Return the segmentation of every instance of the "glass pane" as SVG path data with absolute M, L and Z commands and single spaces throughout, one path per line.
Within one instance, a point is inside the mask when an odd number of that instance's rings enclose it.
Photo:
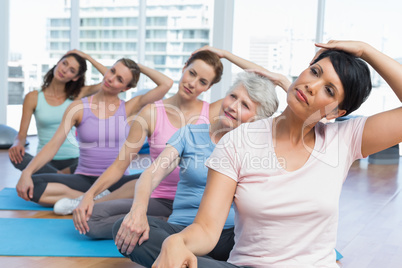
M 337 39 L 342 40 L 358 40 L 365 41 L 379 50 L 402 63 L 402 36 L 400 30 L 402 23 L 402 17 L 400 16 L 402 9 L 402 2 L 393 0 L 375 1 L 355 1 L 337 0 L 336 3 L 332 1 L 327 1 L 325 28 L 325 40 Z M 400 102 L 390 88 L 375 71 L 371 68 L 373 88 L 371 95 L 363 105 L 356 111 L 353 114 L 370 116 L 370 115 L 395 108 L 400 106 Z M 342 19 L 339 18 L 338 14 L 342 14 Z
M 80 1 L 80 20 L 83 22 L 80 26 L 80 49 L 89 54 L 105 66 L 112 66 L 119 58 L 126 57 L 137 61 L 138 24 L 138 0 L 104 0 L 102 1 Z M 102 74 L 97 71 L 91 64 L 88 64 L 88 71 L 86 75 L 87 83 L 92 84 L 99 83 L 103 78 Z
M 69 27 L 70 21 L 69 1 L 59 0 L 13 0 L 10 1 L 9 58 L 9 74 L 8 89 L 9 101 L 7 109 L 7 124 L 18 131 L 22 112 L 22 104 L 25 95 L 31 91 L 40 89 L 43 82 L 43 76 L 57 61 L 60 56 L 52 57 L 53 53 L 64 54 L 69 50 L 69 38 L 70 31 Z M 32 117 L 28 134 L 36 134 L 35 118 Z
M 233 52 L 238 55 L 254 62 L 272 71 L 282 73 L 286 75 L 291 79 L 299 74 L 311 59 L 315 51 L 314 45 L 316 30 L 317 0 L 304 0 L 306 1 L 292 0 L 277 1 L 271 0 L 235 0 L 234 23 Z M 279 110 L 283 110 L 286 106 L 286 94 L 277 90 L 280 101 Z M 233 66 L 234 75 L 242 70 Z
M 171 0 L 148 0 L 146 10 L 146 22 L 145 59 L 143 63 L 152 68 L 156 68 L 163 71 L 167 75 L 173 78 L 176 82 L 172 89 L 172 95 L 177 89 L 177 83 L 180 78 L 181 71 L 183 64 L 193 51 L 210 42 L 213 17 L 213 0 L 196 0 L 191 2 Z M 80 17 L 81 21 L 80 36 L 81 49 L 90 54 L 105 65 L 110 66 L 122 56 L 138 60 L 137 50 L 139 46 L 139 20 L 138 1 L 128 0 L 104 0 L 102 1 L 80 1 Z M 95 71 L 91 71 L 87 76 L 92 82 L 100 81 L 103 77 Z M 154 88 L 154 83 L 146 78 L 138 90 Z M 133 89 L 130 93 L 135 93 L 138 89 Z M 128 92 L 127 99 L 133 95 Z M 94 68 L 88 65 L 88 69 Z

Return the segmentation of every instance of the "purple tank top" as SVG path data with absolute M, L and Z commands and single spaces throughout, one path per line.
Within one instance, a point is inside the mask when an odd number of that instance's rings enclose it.
M 128 135 L 130 127 L 127 123 L 127 119 L 125 107 L 125 102 L 122 100 L 114 115 L 106 119 L 100 119 L 91 111 L 89 102 L 87 97 L 82 99 L 84 107 L 82 120 L 77 128 L 77 139 L 79 143 L 79 147 L 80 153 L 78 166 L 75 172 L 77 174 L 96 176 L 100 176 L 114 161 L 117 157 L 121 148 L 125 141 Z M 124 174 L 128 174 L 127 169 Z
M 167 142 L 171 137 L 178 129 L 171 124 L 166 113 L 165 107 L 162 100 L 155 102 L 157 113 L 155 127 L 154 132 L 148 140 L 151 158 L 153 162 L 165 148 Z M 178 167 L 170 173 L 154 190 L 151 195 L 152 198 L 162 198 L 167 199 L 174 200 L 175 195 L 179 178 L 179 174 L 180 168 Z M 205 102 L 203 104 L 202 110 L 200 115 L 193 119 L 191 123 L 196 124 L 209 124 L 209 103 Z

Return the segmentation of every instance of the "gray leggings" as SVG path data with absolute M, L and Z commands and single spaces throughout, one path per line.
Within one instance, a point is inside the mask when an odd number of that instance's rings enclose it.
M 34 184 L 34 191 L 32 201 L 37 203 L 47 187 L 48 183 L 58 183 L 63 184 L 70 188 L 84 193 L 91 187 L 98 178 L 97 176 L 88 176 L 80 174 L 58 174 L 53 173 L 49 174 L 38 174 L 32 175 L 32 179 Z M 137 174 L 133 175 L 125 175 L 115 184 L 108 188 L 111 192 L 119 188 L 126 183 L 135 179 L 138 179 L 141 174 Z
M 86 235 L 92 238 L 99 239 L 113 239 L 112 230 L 114 223 L 121 218 L 128 214 L 131 208 L 134 199 L 119 199 L 115 200 L 112 200 L 94 204 L 92 215 L 88 223 L 90 231 Z M 172 208 L 173 200 L 164 199 L 158 198 L 150 198 L 147 213 L 149 215 L 155 216 L 164 220 L 168 218 L 172 212 Z
M 123 255 L 131 259 L 132 261 L 137 263 L 146 267 L 151 267 L 159 254 L 164 240 L 169 236 L 183 230 L 187 226 L 183 226 L 169 223 L 153 217 L 148 217 L 148 221 L 150 228 L 149 239 L 140 246 L 137 243 L 132 253 L 128 255 L 124 254 Z M 220 238 L 216 246 L 207 256 L 197 257 L 198 263 L 198 267 L 217 267 L 228 268 L 239 267 L 226 262 L 234 245 L 234 228 L 230 228 L 223 230 Z M 123 220 L 122 218 L 113 225 L 113 237 L 116 237 L 118 231 Z
M 52 160 L 46 164 L 40 169 L 36 172 L 33 174 L 50 173 L 56 173 L 60 170 L 64 169 L 68 167 L 70 168 L 70 173 L 73 174 L 78 164 L 78 158 L 69 158 L 71 159 L 57 160 Z M 26 168 L 26 167 L 33 158 L 33 156 L 28 153 L 25 153 L 23 157 L 22 162 L 18 164 L 10 160 L 14 167 L 22 171 L 22 170 Z

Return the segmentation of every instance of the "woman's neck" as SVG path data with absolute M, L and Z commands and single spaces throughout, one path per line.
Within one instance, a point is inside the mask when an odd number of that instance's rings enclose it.
M 93 102 L 103 102 L 106 104 L 113 104 L 117 102 L 120 102 L 120 97 L 119 99 L 118 95 L 112 94 L 108 94 L 106 93 L 102 90 L 100 90 L 91 97 Z
M 310 124 L 306 124 L 306 120 L 302 120 L 301 118 L 296 116 L 290 109 L 288 106 L 283 113 L 279 116 L 273 119 L 273 125 L 272 127 L 273 135 L 277 140 L 282 139 L 287 139 L 294 144 L 302 142 L 315 137 L 314 128 L 317 122 L 314 122 Z
M 55 97 L 57 98 L 66 97 L 65 92 L 65 83 L 58 82 L 57 80 L 53 79 L 49 85 L 45 90 L 46 94 L 49 96 Z
M 231 130 L 227 128 L 222 125 L 221 120 L 219 120 L 215 122 L 210 124 L 209 132 L 210 136 L 211 139 L 214 144 L 217 144 L 222 137 Z
M 167 102 L 175 106 L 180 110 L 183 112 L 189 111 L 193 110 L 200 101 L 199 99 L 190 100 L 186 100 L 182 98 L 177 94 L 176 94 L 171 97 L 172 98 L 167 99 Z

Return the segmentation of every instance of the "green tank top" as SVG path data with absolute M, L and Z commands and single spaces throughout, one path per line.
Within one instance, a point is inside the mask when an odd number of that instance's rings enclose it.
M 62 104 L 58 106 L 52 106 L 48 104 L 45 98 L 43 91 L 39 91 L 38 96 L 37 105 L 34 113 L 38 135 L 39 140 L 38 145 L 37 152 L 39 152 L 48 141 L 52 138 L 60 124 L 64 113 L 67 108 L 73 101 L 68 99 Z M 53 159 L 56 160 L 62 160 L 79 157 L 79 151 L 78 144 L 76 138 L 75 131 L 75 127 L 73 127 L 68 134 L 66 139 L 58 151 Z

